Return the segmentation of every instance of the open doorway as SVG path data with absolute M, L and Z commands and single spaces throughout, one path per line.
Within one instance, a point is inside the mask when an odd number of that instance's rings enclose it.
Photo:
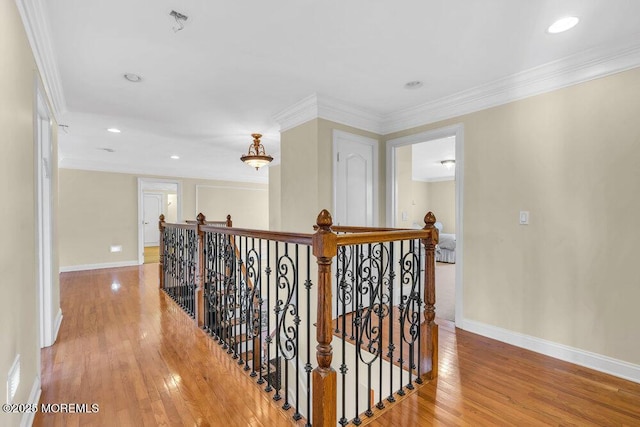
M 181 186 L 179 181 L 147 178 L 138 178 L 138 231 L 139 237 L 138 242 L 139 264 L 159 262 L 159 238 L 158 221 L 161 214 L 165 216 L 165 222 L 176 223 L 182 219 L 181 198 Z
M 387 192 L 388 196 L 387 217 L 388 226 L 406 228 L 420 228 L 424 226 L 423 217 L 427 211 L 433 211 L 437 218 L 437 225 L 440 230 L 440 240 L 436 255 L 436 316 L 462 324 L 463 315 L 462 280 L 462 236 L 463 148 L 463 125 L 455 125 L 387 141 Z

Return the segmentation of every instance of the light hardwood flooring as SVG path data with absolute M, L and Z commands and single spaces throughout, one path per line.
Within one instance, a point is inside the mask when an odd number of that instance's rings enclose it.
M 98 403 L 100 411 L 93 414 L 36 414 L 34 426 L 291 426 L 291 420 L 214 341 L 196 327 L 191 319 L 158 289 L 158 264 L 148 264 L 142 266 L 61 274 L 61 300 L 64 319 L 57 342 L 42 351 L 43 374 L 41 403 Z M 447 425 L 640 425 L 640 385 L 455 329 L 451 323 L 440 320 L 439 378 L 423 386 L 368 424 L 377 427 Z
M 154 263 L 158 263 L 159 261 L 159 247 L 157 246 L 150 246 L 144 248 L 144 263 L 147 264 Z

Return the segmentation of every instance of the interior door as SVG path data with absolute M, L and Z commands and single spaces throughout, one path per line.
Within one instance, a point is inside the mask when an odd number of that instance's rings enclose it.
M 373 139 L 340 131 L 334 131 L 334 159 L 335 201 L 333 223 L 337 225 L 360 226 L 377 226 L 377 172 L 378 167 L 377 150 L 377 141 Z M 342 312 L 337 280 L 334 283 L 333 294 L 339 297 L 332 300 L 333 318 L 352 311 L 355 307 L 351 304 L 345 306 L 346 313 Z M 361 292 L 357 302 L 365 306 L 369 306 L 369 293 Z M 359 254 L 366 258 L 367 247 L 359 247 Z M 333 271 L 335 276 L 337 266 L 334 261 Z
M 340 131 L 334 131 L 334 165 L 335 189 L 334 224 L 338 225 L 361 226 L 376 226 L 376 220 L 377 202 L 376 198 L 377 190 L 377 141 L 373 139 Z
M 159 217 L 162 213 L 162 207 L 163 195 L 154 193 L 145 193 L 143 199 L 143 212 L 144 234 L 144 247 L 153 246 L 159 246 L 159 234 L 158 225 Z

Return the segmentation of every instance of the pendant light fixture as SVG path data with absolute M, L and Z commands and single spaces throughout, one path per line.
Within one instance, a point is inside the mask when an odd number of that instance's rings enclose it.
M 273 159 L 271 156 L 267 155 L 263 146 L 260 141 L 262 134 L 255 133 L 250 135 L 254 138 L 252 144 L 249 146 L 248 153 L 242 156 L 241 155 L 241 160 L 250 166 L 255 168 L 257 170 L 271 162 Z

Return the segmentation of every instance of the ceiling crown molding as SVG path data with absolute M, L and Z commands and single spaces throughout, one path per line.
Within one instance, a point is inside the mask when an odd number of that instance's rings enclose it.
M 322 96 L 314 93 L 289 107 L 274 116 L 274 120 L 280 125 L 280 133 L 313 119 L 320 118 L 324 119 L 380 134 L 382 130 L 383 116 L 338 99 Z
M 634 40 L 616 48 L 601 46 L 566 57 L 453 95 L 385 115 L 380 115 L 346 102 L 313 94 L 279 113 L 273 119 L 280 124 L 282 132 L 316 118 L 322 118 L 382 135 L 404 130 L 471 113 L 602 77 L 634 68 L 640 66 L 640 43 Z
M 62 114 L 66 113 L 66 104 L 56 60 L 54 54 L 50 29 L 45 8 L 46 7 L 41 0 L 16 0 L 17 5 L 34 57 L 41 78 L 43 82 L 44 88 L 48 96 L 56 120 L 59 121 Z
M 618 48 L 598 47 L 569 56 L 465 91 L 427 103 L 395 112 L 388 115 L 382 124 L 383 134 L 388 134 L 482 110 L 602 77 L 634 68 L 640 66 L 640 44 L 636 39 Z

